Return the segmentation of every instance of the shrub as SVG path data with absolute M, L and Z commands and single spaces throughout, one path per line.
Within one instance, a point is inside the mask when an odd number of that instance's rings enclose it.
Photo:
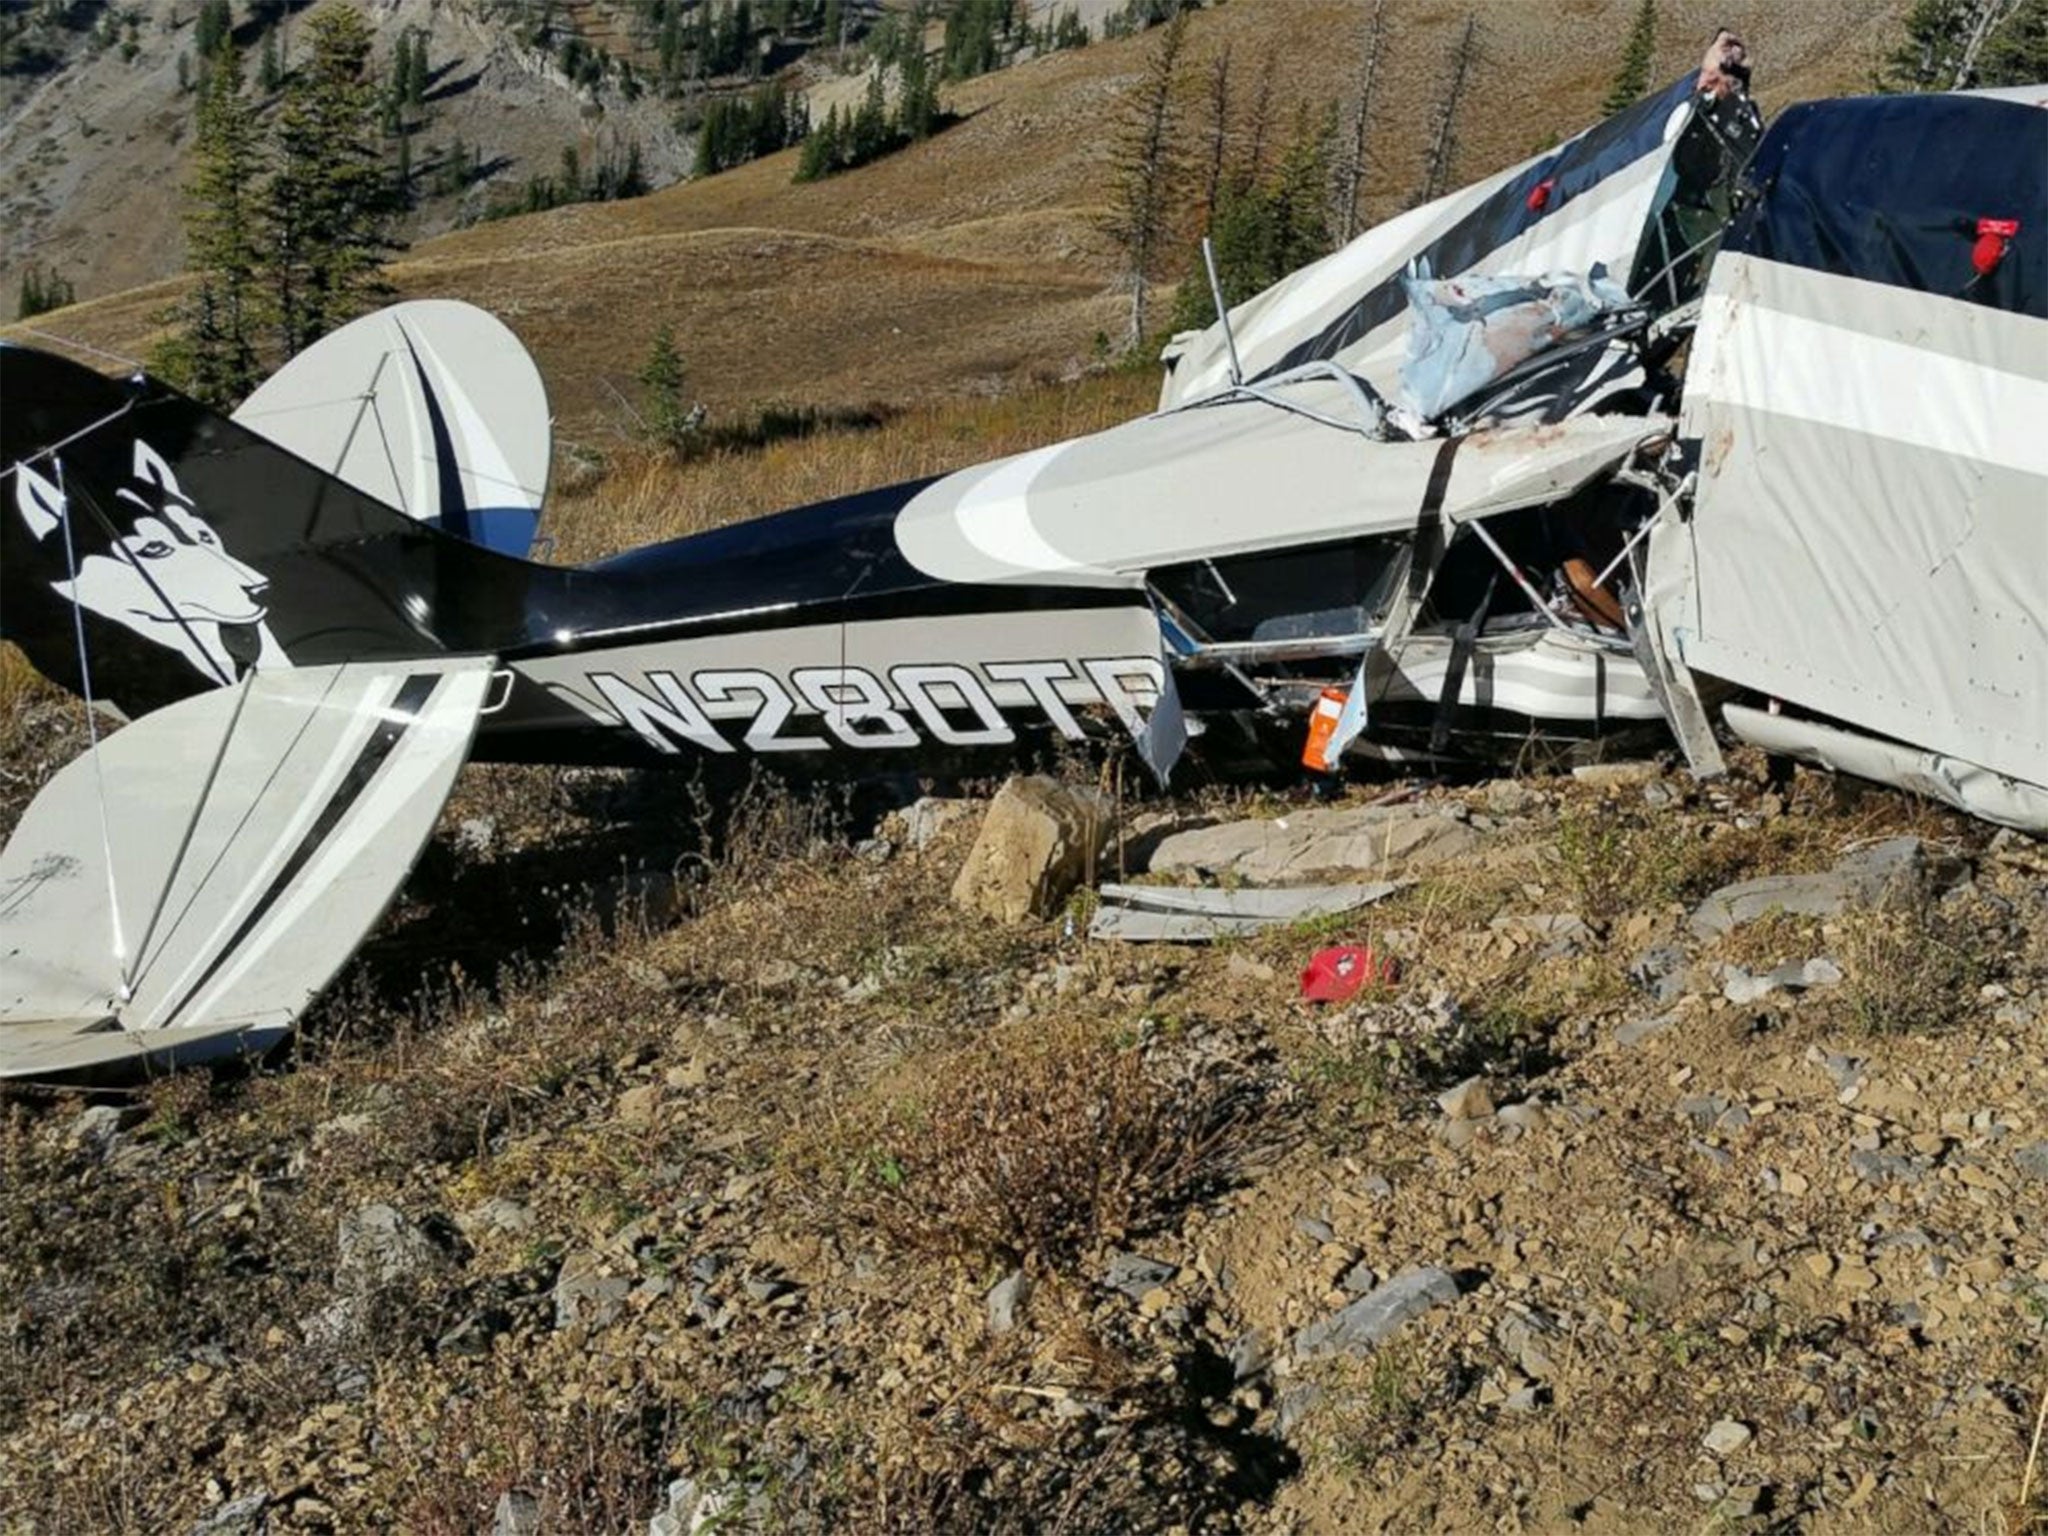
M 1013 1261 L 1034 1254 L 1054 1265 L 1069 1263 L 1090 1246 L 1154 1224 L 1184 1205 L 1225 1172 L 1228 1151 L 1250 1124 L 1242 1093 L 1215 1079 L 1168 1086 L 1138 1048 L 1119 1043 L 1098 1023 L 1064 1021 L 1019 1026 L 991 1044 L 934 1066 L 927 1090 L 887 1107 L 853 1170 L 859 1204 L 901 1240 L 914 1246 Z
M 1839 947 L 1845 975 L 1840 997 L 1854 1024 L 1871 1033 L 1932 1033 L 1955 1023 L 1996 969 L 1986 929 L 1957 909 L 1924 898 L 1907 905 L 1851 914 L 1842 922 Z

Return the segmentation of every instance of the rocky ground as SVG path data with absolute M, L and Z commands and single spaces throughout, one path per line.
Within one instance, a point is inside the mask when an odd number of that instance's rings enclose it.
M 475 769 L 395 916 L 281 1064 L 99 1097 L 17 1095 L 0 1108 L 0 1529 L 559 1531 L 1977 1531 L 2048 1528 L 2042 1470 L 2020 1491 L 2048 1372 L 2048 849 L 1903 799 L 1746 762 L 1722 785 L 1632 763 L 1546 780 L 1360 786 L 1334 802 L 1243 791 L 1119 805 L 1076 781 L 1009 788 L 996 803 L 926 799 L 893 814 L 763 790 L 727 816 L 672 782 Z M 1092 883 L 1116 877 L 1219 887 L 1385 877 L 1409 882 L 1380 904 L 1201 946 L 1091 942 Z M 1318 947 L 1355 939 L 1398 961 L 1396 978 L 1331 1006 L 1299 1002 L 1297 972 Z

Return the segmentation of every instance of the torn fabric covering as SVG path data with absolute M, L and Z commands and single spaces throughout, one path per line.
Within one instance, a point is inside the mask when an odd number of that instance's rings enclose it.
M 1766 137 L 1752 169 L 1762 197 L 1732 227 L 1709 282 L 1688 374 L 1681 433 L 1699 442 L 1699 482 L 1689 539 L 1659 553 L 1691 558 L 1693 630 L 1677 636 L 1688 667 L 1891 739 L 2039 786 L 2048 782 L 2048 569 L 2041 560 L 2048 493 L 2048 289 L 2042 286 L 2048 219 L 2048 114 L 2012 103 L 1957 97 L 1907 97 L 1817 104 L 1788 112 Z M 2018 219 L 2019 239 L 1990 281 L 1972 271 L 1973 219 L 1991 211 Z
M 1535 276 L 1466 276 L 1432 280 L 1425 273 L 1403 279 L 1412 311 L 1406 360 L 1400 370 L 1400 399 L 1413 413 L 1433 421 L 1509 372 L 1562 341 L 1630 308 L 1629 293 L 1598 263 L 1587 273 L 1554 272 Z
M 1160 690 L 1141 728 L 1133 737 L 1137 751 L 1161 788 L 1167 787 L 1173 770 L 1182 756 L 1189 739 L 1189 730 L 1180 699 L 1173 669 L 1162 650 Z
M 1401 277 L 1419 259 L 1440 277 L 1508 272 L 1587 271 L 1600 262 L 1617 272 L 1629 270 L 1664 186 L 1663 175 L 1674 143 L 1692 114 L 1697 74 L 1692 71 L 1669 87 L 1564 143 L 1471 187 L 1390 220 L 1231 310 L 1231 326 L 1247 379 L 1255 380 L 1316 359 L 1331 359 L 1360 375 L 1383 394 L 1392 394 L 1405 345 L 1408 305 Z M 1184 343 L 1162 389 L 1162 408 L 1211 394 L 1230 383 L 1230 352 L 1219 323 Z
M 1729 703 L 1723 713 L 1735 735 L 1765 750 L 1904 789 L 1989 821 L 2043 835 L 2048 833 L 2048 788 L 2029 785 L 1959 759 L 1804 720 Z
M 331 332 L 286 362 L 239 406 L 230 418 L 390 507 L 506 553 L 525 555 L 537 525 L 548 477 L 552 440 L 548 399 L 537 366 L 508 326 L 480 308 L 453 300 L 413 300 L 377 311 Z

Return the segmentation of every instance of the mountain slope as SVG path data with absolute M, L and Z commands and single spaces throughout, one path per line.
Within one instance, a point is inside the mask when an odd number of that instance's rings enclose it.
M 401 295 L 466 297 L 500 312 L 535 352 L 570 435 L 600 440 L 631 426 L 621 403 L 660 319 L 675 324 L 695 391 L 718 410 L 773 400 L 826 404 L 911 400 L 1069 369 L 1090 357 L 1098 332 L 1119 335 L 1123 313 L 1116 254 L 1100 232 L 1121 105 L 1140 78 L 1152 41 L 1142 37 L 1059 54 L 946 89 L 957 123 L 928 142 L 823 183 L 793 184 L 794 151 L 619 204 L 585 205 L 465 229 L 420 243 L 392 264 L 390 278 Z M 1493 0 L 1477 5 L 1483 53 L 1458 124 L 1455 181 L 1471 180 L 1590 123 L 1612 77 L 1631 0 L 1565 0 L 1556 6 Z M 1241 133 L 1271 59 L 1270 142 L 1286 139 L 1298 109 L 1319 114 L 1346 101 L 1365 0 L 1235 0 L 1194 14 L 1183 86 L 1191 143 L 1208 62 L 1229 47 Z M 1821 0 L 1788 14 L 1762 1 L 1676 0 L 1660 8 L 1657 80 L 1691 67 L 1714 25 L 1726 21 L 1751 35 L 1764 106 L 1860 88 L 1894 32 L 1899 0 L 1881 7 Z M 1379 218 L 1409 203 L 1421 179 L 1427 123 L 1444 60 L 1467 7 L 1433 0 L 1392 0 L 1388 49 L 1369 156 L 1366 214 Z M 138 358 L 173 287 L 158 286 L 86 302 L 40 327 Z

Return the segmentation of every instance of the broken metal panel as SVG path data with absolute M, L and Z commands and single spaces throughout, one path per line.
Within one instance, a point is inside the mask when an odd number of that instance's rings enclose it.
M 1516 632 L 1480 635 L 1475 641 L 1455 702 L 1465 708 L 1581 725 L 1656 721 L 1664 713 L 1653 690 L 1627 646 L 1584 633 L 1535 626 Z M 1454 639 L 1450 634 L 1415 634 L 1405 644 L 1375 655 L 1367 675 L 1374 704 L 1439 703 L 1453 661 Z
M 2037 784 L 2048 783 L 2048 599 L 2041 560 L 2048 468 L 2048 320 L 1981 306 L 1962 298 L 1812 270 L 1729 249 L 1717 261 L 1689 374 L 1683 432 L 1699 439 L 1699 483 L 1691 532 L 1696 628 L 1682 642 L 1688 666 L 1892 738 Z M 2048 223 L 2048 197 L 2037 173 L 2029 194 Z
M 916 495 L 896 521 L 896 541 L 912 565 L 932 576 L 951 581 L 1113 584 L 1126 574 L 1184 561 L 1411 529 L 1428 475 L 1432 445 L 1382 444 L 1264 402 L 1246 399 L 1197 410 L 1147 418 L 947 477 Z M 1350 414 L 1351 398 L 1337 383 L 1309 382 L 1289 394 L 1314 409 Z
M 1218 938 L 1251 933 L 1277 925 L 1350 912 L 1382 900 L 1413 882 L 1383 881 L 1362 884 L 1228 889 L 1139 886 L 1104 884 L 1099 891 L 1101 902 L 1090 922 L 1089 937 L 1130 942 L 1209 942 Z
M 1711 720 L 1691 673 L 1682 666 L 1673 666 L 1657 621 L 1647 613 L 1640 599 L 1632 596 L 1625 609 L 1636 664 L 1656 696 L 1664 715 L 1695 779 L 1708 780 L 1725 776 L 1727 765 L 1714 734 Z
M 29 806 L 0 857 L 0 1077 L 46 1076 L 119 1061 L 259 1048 L 278 1038 L 359 944 L 412 866 L 466 756 L 493 669 L 489 658 L 254 672 L 237 685 L 194 696 L 136 721 L 60 771 Z
M 1738 738 L 1766 750 L 1925 796 L 1985 820 L 2048 836 L 2048 791 L 1961 759 L 1817 722 L 1730 703 L 1724 707 L 1724 717 Z
M 1543 426 L 1485 428 L 1468 434 L 1461 449 L 1444 513 L 1449 523 L 1457 524 L 1557 502 L 1621 467 L 1639 449 L 1668 435 L 1674 424 L 1668 416 L 1650 415 L 1581 416 Z

